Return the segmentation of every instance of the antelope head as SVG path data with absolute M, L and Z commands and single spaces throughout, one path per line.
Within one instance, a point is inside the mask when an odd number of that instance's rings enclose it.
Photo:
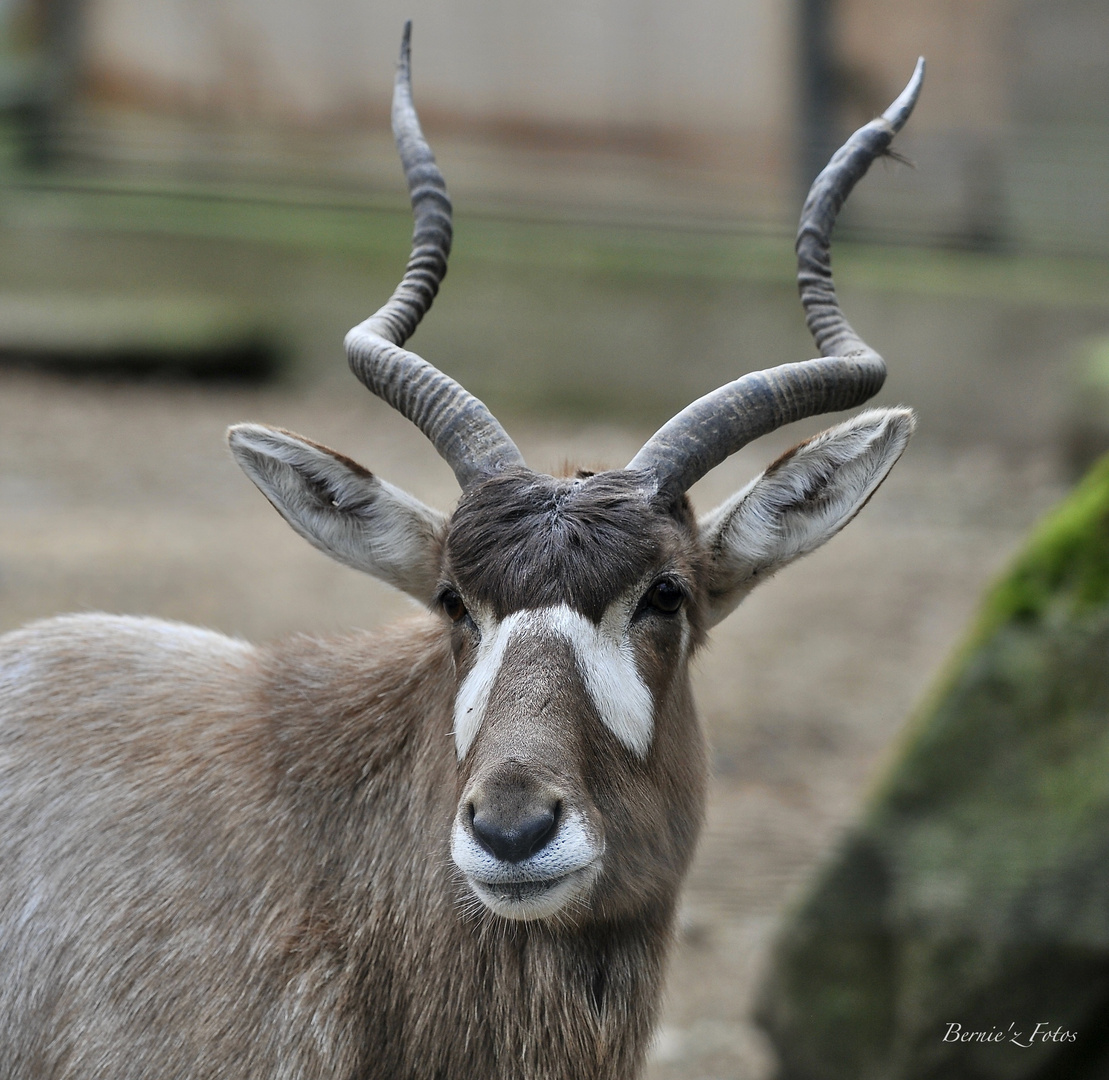
M 455 473 L 463 494 L 452 515 L 445 516 L 328 448 L 279 429 L 238 425 L 228 434 L 235 458 L 289 524 L 323 553 L 405 591 L 437 613 L 451 646 L 456 683 L 452 714 L 459 800 L 454 820 L 442 826 L 465 892 L 491 912 L 508 919 L 609 920 L 670 905 L 693 850 L 702 812 L 706 771 L 701 733 L 690 695 L 689 660 L 709 630 L 761 580 L 828 540 L 863 507 L 903 451 L 915 421 L 907 408 L 866 411 L 792 449 L 719 507 L 698 518 L 685 493 L 693 483 L 748 442 L 794 420 L 857 406 L 877 392 L 885 378 L 885 362 L 852 330 L 839 309 L 829 268 L 830 233 L 842 202 L 875 157 L 883 154 L 912 111 L 924 73 L 920 63 L 908 87 L 883 116 L 857 131 L 815 181 L 803 210 L 797 245 L 801 299 L 820 357 L 745 375 L 691 404 L 662 427 L 623 469 L 555 477 L 533 472 L 487 406 L 425 360 L 402 347 L 429 308 L 445 273 L 451 240 L 451 203 L 411 102 L 407 27 L 394 87 L 393 126 L 415 213 L 413 248 L 406 272 L 389 302 L 346 336 L 347 356 L 357 378 L 421 429 Z

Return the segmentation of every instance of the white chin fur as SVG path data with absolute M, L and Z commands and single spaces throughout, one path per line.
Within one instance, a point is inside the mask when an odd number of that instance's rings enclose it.
M 590 867 L 549 882 L 524 882 L 517 884 L 488 884 L 467 876 L 467 883 L 476 896 L 495 914 L 505 918 L 520 921 L 537 920 L 554 916 L 577 900 L 587 895 L 599 871 Z
M 456 820 L 452 833 L 451 856 L 476 897 L 494 913 L 502 917 L 521 921 L 541 919 L 555 915 L 573 903 L 586 897 L 601 871 L 601 849 L 589 839 L 580 815 L 573 814 L 563 823 L 555 837 L 543 849 L 517 864 L 500 860 L 481 847 L 460 821 Z

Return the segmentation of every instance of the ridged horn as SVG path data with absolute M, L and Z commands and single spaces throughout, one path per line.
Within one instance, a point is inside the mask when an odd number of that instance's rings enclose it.
M 459 384 L 413 352 L 401 348 L 431 306 L 446 271 L 452 238 L 452 208 L 443 178 L 420 127 L 411 94 L 410 57 L 411 21 L 405 25 L 394 86 L 392 125 L 411 200 L 414 222 L 412 249 L 403 278 L 384 307 L 348 332 L 344 343 L 351 369 L 361 382 L 417 426 L 451 467 L 463 489 L 509 465 L 524 465 L 522 455 L 487 407 Z
M 626 467 L 652 474 L 659 490 L 681 492 L 749 442 L 784 425 L 807 417 L 856 407 L 877 393 L 886 378 L 885 361 L 856 334 L 842 313 L 835 294 L 830 264 L 830 238 L 838 212 L 854 186 L 876 158 L 887 153 L 892 139 L 908 119 L 919 95 L 924 75 L 924 61 L 921 57 L 905 90 L 881 116 L 854 132 L 813 182 L 803 207 L 797 238 L 798 284 L 807 324 L 821 354 L 820 358 L 752 372 L 698 399 L 675 416 L 650 439 Z

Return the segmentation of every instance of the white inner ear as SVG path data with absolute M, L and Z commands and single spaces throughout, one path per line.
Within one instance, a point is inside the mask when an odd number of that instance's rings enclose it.
M 370 574 L 428 604 L 437 590 L 440 548 L 448 524 L 445 516 L 329 449 L 282 430 L 254 424 L 239 424 L 228 431 L 229 446 L 237 462 L 294 530 L 320 550 L 344 564 Z
M 710 554 L 710 623 L 720 621 L 760 581 L 793 560 L 816 549 L 847 524 L 870 498 L 902 453 L 916 423 L 910 409 L 871 409 L 810 439 L 782 457 L 735 496 L 699 520 L 700 537 Z

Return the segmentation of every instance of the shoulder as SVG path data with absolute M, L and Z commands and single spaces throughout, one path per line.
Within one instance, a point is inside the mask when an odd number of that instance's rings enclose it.
M 0 696 L 11 694 L 48 678 L 57 690 L 60 684 L 78 685 L 107 678 L 116 679 L 124 672 L 144 673 L 152 677 L 176 671 L 184 672 L 216 666 L 248 667 L 254 662 L 255 649 L 251 644 L 207 629 L 149 617 L 129 617 L 93 613 L 61 616 L 32 623 L 0 637 Z

